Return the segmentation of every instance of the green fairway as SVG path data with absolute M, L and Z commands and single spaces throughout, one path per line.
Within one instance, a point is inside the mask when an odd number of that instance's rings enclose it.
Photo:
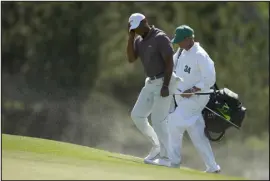
M 20 180 L 33 179 L 37 180 L 44 179 L 60 179 L 64 180 L 69 179 L 85 179 L 89 180 L 94 179 L 149 179 L 153 180 L 162 179 L 175 179 L 179 180 L 184 179 L 208 179 L 217 180 L 240 179 L 238 178 L 215 174 L 208 174 L 190 169 L 186 168 L 170 168 L 143 164 L 143 159 L 134 157 L 105 151 L 82 146 L 49 140 L 26 137 L 2 134 L 2 179 L 15 179 Z

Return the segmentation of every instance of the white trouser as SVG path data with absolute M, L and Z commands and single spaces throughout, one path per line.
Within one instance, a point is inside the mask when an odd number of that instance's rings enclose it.
M 146 77 L 145 85 L 142 89 L 136 102 L 131 113 L 131 117 L 138 129 L 151 141 L 153 146 L 160 146 L 161 150 L 160 152 L 160 156 L 166 156 L 166 149 L 168 145 L 168 137 L 167 118 L 172 98 L 172 95 L 176 88 L 176 84 L 181 80 L 173 73 L 171 79 L 169 87 L 170 95 L 166 97 L 160 97 L 160 91 L 163 84 L 163 78 L 152 80 Z M 151 113 L 152 128 L 148 121 L 148 117 Z
M 179 98 L 179 96 L 176 96 L 178 106 L 175 111 L 168 116 L 168 127 L 170 135 L 169 140 L 168 157 L 173 164 L 179 164 L 181 161 L 181 157 L 182 141 L 184 132 L 187 131 L 195 147 L 199 153 L 203 160 L 208 170 L 214 170 L 214 171 L 219 169 L 219 167 L 216 163 L 212 150 L 209 139 L 205 136 L 204 132 L 205 124 L 203 117 L 201 113 L 203 109 L 209 101 L 209 96 L 202 95 L 204 96 L 193 96 L 189 98 Z

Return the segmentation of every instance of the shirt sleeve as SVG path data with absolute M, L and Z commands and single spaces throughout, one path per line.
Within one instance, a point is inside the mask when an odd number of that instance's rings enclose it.
M 169 38 L 169 37 L 164 34 L 157 36 L 157 43 L 158 49 L 163 59 L 164 59 L 169 56 L 173 56 L 174 54 L 174 50 L 171 42 Z
M 206 54 L 198 54 L 197 59 L 199 67 L 201 74 L 201 81 L 195 85 L 197 87 L 201 89 L 201 90 L 205 89 L 209 89 L 215 84 L 216 80 L 216 75 L 214 63 L 210 57 Z

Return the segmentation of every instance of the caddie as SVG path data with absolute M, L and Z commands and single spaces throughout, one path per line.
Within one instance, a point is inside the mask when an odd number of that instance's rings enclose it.
M 127 54 L 129 63 L 135 62 L 139 57 L 141 61 L 146 75 L 145 84 L 140 93 L 131 113 L 131 117 L 135 125 L 141 132 L 144 135 L 152 142 L 152 148 L 149 154 L 144 159 L 145 163 L 150 163 L 151 160 L 160 157 L 166 157 L 167 153 L 166 148 L 168 143 L 167 120 L 170 104 L 172 99 L 172 95 L 175 90 L 177 81 L 180 80 L 173 72 L 173 57 L 174 51 L 170 39 L 165 32 L 152 25 L 149 25 L 147 20 L 143 14 L 135 13 L 129 17 L 129 24 L 128 29 L 129 37 L 127 47 Z M 151 117 L 152 127 L 148 121 L 148 117 L 151 113 Z
M 176 67 L 176 75 L 183 78 L 183 82 L 179 83 L 175 94 L 175 98 L 177 105 L 175 111 L 170 114 L 168 120 L 168 125 L 170 137 L 168 152 L 169 159 L 158 158 L 153 161 L 154 164 L 162 165 L 172 167 L 180 166 L 181 159 L 182 141 L 184 132 L 187 131 L 195 147 L 206 165 L 206 172 L 216 173 L 220 172 L 220 166 L 216 163 L 209 140 L 204 133 L 205 123 L 202 115 L 202 111 L 208 102 L 209 100 L 209 95 L 180 95 L 183 93 L 208 92 L 215 83 L 216 79 L 216 75 L 214 63 L 205 50 L 200 46 L 199 42 L 194 42 L 194 33 L 193 29 L 186 25 L 182 25 L 176 28 L 174 38 L 172 39 L 172 43 L 176 44 L 180 47 L 174 56 Z

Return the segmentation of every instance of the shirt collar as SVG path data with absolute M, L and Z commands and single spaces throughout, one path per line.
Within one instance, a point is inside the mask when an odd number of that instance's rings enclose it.
M 142 39 L 144 40 L 148 39 L 150 36 L 151 38 L 151 36 L 153 33 L 155 29 L 155 26 L 154 25 L 150 25 L 150 29 L 151 28 L 146 37 Z

